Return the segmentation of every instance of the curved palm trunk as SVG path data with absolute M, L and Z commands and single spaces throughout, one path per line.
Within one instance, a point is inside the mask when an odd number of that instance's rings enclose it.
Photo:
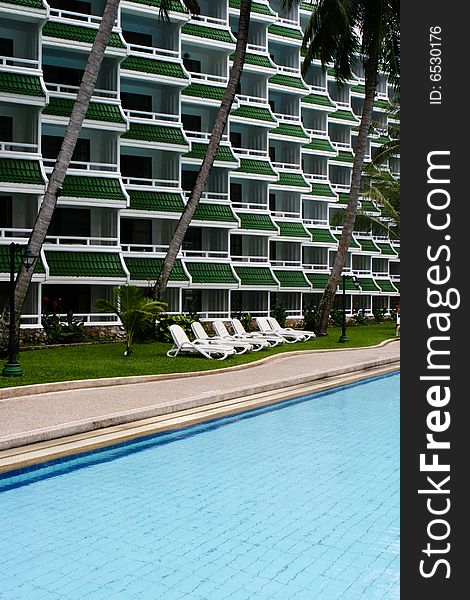
M 245 59 L 248 31 L 250 19 L 252 0 L 241 0 L 240 9 L 239 27 L 234 61 L 230 74 L 229 81 L 216 118 L 206 153 L 187 204 L 179 220 L 170 242 L 160 275 L 155 285 L 155 294 L 158 299 L 162 298 L 165 291 L 178 254 L 210 174 L 215 158 L 228 118 L 236 93 L 241 76 Z
M 65 178 L 67 169 L 70 163 L 95 86 L 103 59 L 105 50 L 118 12 L 119 0 L 107 0 L 100 25 L 87 62 L 84 73 L 59 154 L 52 173 L 28 243 L 28 247 L 34 256 L 38 257 L 50 224 L 57 200 L 58 194 Z M 22 263 L 15 282 L 15 304 L 19 322 L 19 316 L 21 312 L 32 277 L 37 259 L 28 271 Z M 6 322 L 7 306 L 2 313 L 2 321 Z M 0 342 L 1 350 L 6 342 L 2 334 Z
M 368 134 L 372 116 L 373 105 L 377 79 L 378 63 L 378 42 L 376 55 L 369 60 L 365 67 L 365 96 L 361 121 L 359 128 L 351 179 L 350 193 L 337 253 L 335 259 L 330 276 L 320 303 L 320 322 L 319 335 L 325 335 L 328 327 L 329 316 L 332 309 L 338 284 L 347 259 L 347 254 L 357 212 L 361 183 L 361 178 Z

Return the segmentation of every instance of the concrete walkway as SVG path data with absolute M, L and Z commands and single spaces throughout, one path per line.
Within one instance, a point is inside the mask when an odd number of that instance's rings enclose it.
M 111 381 L 98 380 L 72 384 L 87 386 L 80 389 L 60 389 L 60 383 L 49 386 L 41 386 L 42 393 L 24 395 L 0 399 L 0 449 L 6 449 L 119 424 L 171 413 L 260 392 L 279 389 L 385 365 L 395 365 L 399 368 L 400 343 L 393 340 L 374 347 L 342 350 L 294 352 L 266 358 L 256 363 L 188 376 L 184 374 L 171 376 L 145 376 L 128 380 L 123 378 Z M 21 393 L 17 387 L 15 394 Z

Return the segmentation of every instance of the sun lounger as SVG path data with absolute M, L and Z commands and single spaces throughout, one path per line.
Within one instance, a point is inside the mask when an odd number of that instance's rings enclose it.
M 244 344 L 250 346 L 250 348 L 254 350 L 256 345 L 257 350 L 262 349 L 251 341 L 241 339 L 240 337 L 231 335 L 228 331 L 224 324 L 222 320 L 215 320 L 212 324 L 212 328 L 218 337 L 225 342 L 226 341 L 230 341 L 235 342 L 238 344 Z
M 299 336 L 298 337 L 300 341 L 301 337 L 304 341 L 315 338 L 317 336 L 314 332 L 302 330 L 295 330 L 292 328 L 286 327 L 282 328 L 277 320 L 273 317 L 266 317 L 266 319 L 273 330 L 279 333 L 288 335 L 287 334 Z
M 273 329 L 269 323 L 266 317 L 256 317 L 255 319 L 258 327 L 260 331 L 264 334 L 273 335 L 283 340 L 287 343 L 294 343 L 304 338 L 300 338 L 297 336 L 283 334 L 280 332 Z
M 196 339 L 191 342 L 181 326 L 174 324 L 169 328 L 174 344 L 174 346 L 167 352 L 167 356 L 174 357 L 181 353 L 198 353 L 210 359 L 215 358 L 219 360 L 224 360 L 227 356 L 236 354 L 234 349 L 227 346 L 217 345 L 208 343 L 203 340 Z
M 192 330 L 196 338 L 204 341 L 209 344 L 217 344 L 222 346 L 226 346 L 230 348 L 234 348 L 237 354 L 242 354 L 254 349 L 250 342 L 239 340 L 234 340 L 216 335 L 215 337 L 210 337 L 200 322 L 196 321 L 191 324 Z
M 231 320 L 232 326 L 234 333 L 235 337 L 239 337 L 241 339 L 245 339 L 251 343 L 255 343 L 260 345 L 260 349 L 278 345 L 283 342 L 276 336 L 268 336 L 270 335 L 263 336 L 260 332 L 252 333 L 246 331 L 243 325 L 240 320 L 235 318 Z

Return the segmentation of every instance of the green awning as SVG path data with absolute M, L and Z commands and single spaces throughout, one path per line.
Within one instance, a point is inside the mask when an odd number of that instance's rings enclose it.
M 40 76 L 26 75 L 8 72 L 0 72 L 0 93 L 12 94 L 37 97 L 45 97 L 45 93 L 42 88 L 40 82 Z
M 372 201 L 363 199 L 361 201 L 361 208 L 363 212 L 378 213 L 380 213 L 380 210 L 376 207 Z
M 312 237 L 313 242 L 317 243 L 330 244 L 337 244 L 336 238 L 334 237 L 329 229 L 319 228 L 307 228 Z
M 184 203 L 180 194 L 175 193 L 129 190 L 130 202 L 130 209 L 139 210 L 144 210 L 160 212 L 166 212 L 181 213 L 184 207 Z
M 313 288 L 323 290 L 325 289 L 329 278 L 329 273 L 306 273 L 307 278 L 311 283 Z
M 309 281 L 305 277 L 303 272 L 299 271 L 294 271 L 274 270 L 274 275 L 279 281 L 282 288 L 311 288 Z
M 306 133 L 301 125 L 297 125 L 281 123 L 277 128 L 270 131 L 270 135 L 282 136 L 286 136 L 290 137 L 299 138 L 299 140 L 307 140 L 310 138 Z
M 66 175 L 62 188 L 61 197 L 78 198 L 89 198 L 120 201 L 126 201 L 127 199 L 122 189 L 120 179 L 115 178 L 95 177 L 78 176 Z
M 330 184 L 326 183 L 313 183 L 310 194 L 315 197 L 331 199 L 333 202 L 336 198 L 336 195 L 331 188 Z
M 45 182 L 40 168 L 40 164 L 39 160 L 28 160 L 8 158 L 0 158 L 0 182 L 45 186 Z
M 136 281 L 155 281 L 159 278 L 164 261 L 163 258 L 135 257 L 125 257 L 124 259 L 126 266 L 129 271 L 131 280 Z M 188 282 L 189 278 L 184 271 L 181 260 L 177 259 L 172 270 L 170 277 L 170 281 Z
M 387 293 L 397 293 L 397 288 L 395 288 L 391 280 L 389 279 L 375 279 L 375 283 L 378 285 L 382 292 Z
M 124 70 L 140 72 L 148 74 L 179 79 L 188 79 L 180 64 L 175 62 L 168 62 L 132 56 L 128 56 L 121 64 L 121 69 Z
M 270 110 L 267 108 L 242 105 L 237 109 L 231 112 L 231 116 L 241 118 L 254 120 L 267 122 L 271 123 L 275 123 L 276 121 Z
M 308 150 L 317 152 L 321 154 L 327 153 L 331 153 L 336 155 L 336 150 L 331 144 L 329 140 L 325 138 L 313 138 L 308 144 L 302 146 L 302 150 Z
M 61 22 L 49 21 L 44 26 L 42 30 L 43 37 L 48 37 L 60 39 L 64 39 L 81 43 L 93 44 L 98 30 L 93 28 L 68 24 Z M 112 32 L 109 38 L 107 46 L 114 48 L 125 49 L 126 47 L 118 33 Z
M 275 85 L 304 90 L 309 90 L 303 80 L 299 77 L 278 74 L 273 76 L 269 79 L 269 83 Z
M 200 203 L 197 207 L 192 220 L 203 221 L 212 221 L 237 223 L 237 220 L 230 205 L 226 204 L 218 204 Z
M 309 95 L 302 98 L 302 103 L 310 104 L 312 105 L 331 108 L 334 110 L 335 106 L 327 95 L 319 94 L 315 94 L 313 93 Z
M 329 119 L 333 120 L 337 120 L 346 121 L 353 123 L 358 123 L 359 119 L 349 110 L 338 110 L 329 115 Z
M 255 66 L 259 68 L 272 69 L 276 69 L 276 65 L 272 61 L 268 55 L 262 55 L 258 54 L 246 53 L 245 58 L 245 65 L 251 65 Z M 235 52 L 229 57 L 233 61 L 235 57 Z
M 373 278 L 362 277 L 358 277 L 358 282 L 363 292 L 379 292 L 381 291 L 379 287 L 375 283 Z
M 280 37 L 289 38 L 301 41 L 303 40 L 303 35 L 301 30 L 282 26 L 283 25 L 273 24 L 268 27 L 268 33 L 272 35 L 278 36 Z
M 351 92 L 354 93 L 361 94 L 365 94 L 365 85 L 359 84 L 360 85 L 356 85 L 351 88 Z
M 131 123 L 129 130 L 121 136 L 121 139 L 129 139 L 163 144 L 172 145 L 180 145 L 188 148 L 188 144 L 183 135 L 181 127 L 171 127 L 156 125 L 152 125 Z
M 9 244 L 0 244 L 0 273 L 10 273 L 10 255 Z M 34 274 L 44 274 L 45 272 L 40 256 L 36 264 Z M 15 272 L 17 272 L 19 268 L 21 259 L 19 252 L 15 256 Z M 24 247 L 25 251 L 27 246 L 25 242 Z
M 47 263 L 49 267 L 49 273 L 51 277 L 65 277 L 110 278 L 126 278 L 126 274 L 123 269 L 120 261 L 119 254 L 115 253 L 95 252 L 46 251 L 45 254 Z
M 229 284 L 236 285 L 238 282 L 229 264 L 223 263 L 213 263 L 191 262 L 185 261 L 185 265 L 191 276 L 193 284 Z
M 269 286 L 278 288 L 278 284 L 274 277 L 270 267 L 260 267 L 244 266 L 238 267 L 234 267 L 235 271 L 240 279 L 243 286 L 257 287 L 262 286 L 264 287 Z
M 396 252 L 395 252 L 390 244 L 385 242 L 376 242 L 377 247 L 378 247 L 383 255 L 396 256 L 397 256 Z
M 393 284 L 395 288 L 399 291 L 400 291 L 400 282 L 398 281 L 394 281 Z
M 219 102 L 221 101 L 224 95 L 226 87 L 221 87 L 210 85 L 206 85 L 197 83 L 193 83 L 181 91 L 182 96 L 194 97 L 198 98 L 209 99 L 215 100 Z
M 217 149 L 215 161 L 238 164 L 237 160 L 235 156 L 232 151 L 230 146 L 226 146 L 221 145 Z M 208 144 L 197 142 L 191 141 L 191 151 L 183 155 L 186 158 L 192 158 L 196 159 L 203 160 L 205 156 L 207 150 Z
M 305 179 L 301 173 L 280 172 L 278 182 L 277 180 L 276 185 L 280 185 L 284 186 L 300 188 L 305 189 L 305 188 L 310 189 L 310 186 Z
M 138 4 L 145 5 L 157 8 L 160 8 L 161 4 L 161 0 L 126 0 L 132 3 L 136 3 Z M 187 11 L 186 10 L 179 0 L 170 0 L 169 10 L 182 13 Z
M 269 231 L 277 233 L 277 229 L 269 214 L 265 214 L 249 212 L 248 213 L 240 212 L 236 214 L 240 219 L 241 223 L 240 228 L 243 229 L 250 230 Z
M 117 104 L 112 104 L 95 102 L 91 102 L 87 111 L 85 119 L 99 121 L 124 124 L 126 123 L 121 113 Z M 70 118 L 74 104 L 74 100 L 64 98 L 50 97 L 49 104 L 43 109 L 43 114 Z
M 352 152 L 350 151 L 346 151 L 340 150 L 337 155 L 337 156 L 332 158 L 331 160 L 336 162 L 340 162 L 353 165 L 354 160 L 354 156 Z
M 344 193 L 340 192 L 338 195 L 338 202 L 341 204 L 348 204 L 349 200 L 349 193 Z
M 210 27 L 205 25 L 193 23 L 185 23 L 181 30 L 182 35 L 186 35 L 196 37 L 213 40 L 220 42 L 234 45 L 236 41 L 229 31 L 220 27 Z
M 294 222 L 276 221 L 276 224 L 279 228 L 280 233 L 278 234 L 282 237 L 295 238 L 303 238 L 310 239 L 310 235 L 304 227 L 302 223 L 298 222 Z
M 361 247 L 362 251 L 366 252 L 375 253 L 379 253 L 380 251 L 378 247 L 374 244 L 373 240 L 369 239 L 362 239 L 358 238 L 357 240 L 359 243 Z
M 23 6 L 36 9 L 46 9 L 42 0 L 7 0 L 9 1 L 4 3 L 21 6 Z
M 268 5 L 264 4 L 254 1 L 252 4 L 251 11 L 254 13 L 272 16 L 276 15 Z M 238 10 L 240 9 L 240 0 L 229 0 L 229 4 L 230 8 Z
M 264 175 L 272 177 L 276 177 L 277 175 L 274 170 L 273 170 L 269 161 L 256 160 L 241 158 L 240 161 L 240 167 L 233 172 L 240 172 L 259 175 Z
M 379 99 L 374 101 L 374 109 L 387 110 L 391 109 L 391 103 L 387 100 Z
M 360 249 L 360 247 L 356 240 L 355 240 L 353 236 L 352 235 L 349 241 L 349 248 Z M 334 237 L 339 241 L 341 237 L 341 234 L 334 234 Z

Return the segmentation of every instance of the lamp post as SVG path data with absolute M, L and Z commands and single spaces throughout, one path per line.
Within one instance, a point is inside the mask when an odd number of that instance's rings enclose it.
M 9 247 L 10 269 L 10 294 L 9 307 L 10 311 L 9 320 L 9 330 L 8 351 L 9 357 L 8 361 L 4 366 L 2 372 L 2 376 L 8 377 L 19 376 L 23 375 L 23 371 L 17 359 L 18 351 L 18 345 L 16 321 L 15 298 L 15 289 L 16 285 L 15 278 L 15 256 L 24 251 L 25 246 L 12 242 Z M 32 253 L 28 247 L 21 258 L 27 270 L 33 265 L 36 258 Z
M 342 334 L 337 342 L 341 343 L 345 343 L 349 341 L 349 339 L 346 333 L 346 281 L 347 277 L 352 279 L 356 288 L 358 287 L 358 281 L 356 276 L 342 274 L 342 330 Z

